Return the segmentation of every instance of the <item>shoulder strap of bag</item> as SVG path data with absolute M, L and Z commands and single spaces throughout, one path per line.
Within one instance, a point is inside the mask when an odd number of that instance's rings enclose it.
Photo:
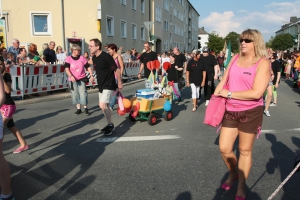
M 224 88 L 228 83 L 229 79 L 229 75 L 231 68 L 233 64 L 237 59 L 239 56 L 240 55 L 237 55 L 229 67 L 228 72 L 225 83 L 224 82 L 223 88 L 224 90 Z

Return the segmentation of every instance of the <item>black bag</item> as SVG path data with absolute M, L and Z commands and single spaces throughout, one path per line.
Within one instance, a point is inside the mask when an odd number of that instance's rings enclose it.
M 181 90 L 184 86 L 185 88 L 185 79 L 183 78 L 181 73 L 180 72 L 178 76 L 178 74 L 176 68 L 175 71 L 176 69 L 176 74 L 178 85 L 179 90 Z
M 89 78 L 86 77 L 79 80 L 82 81 L 86 83 L 90 82 L 89 81 Z

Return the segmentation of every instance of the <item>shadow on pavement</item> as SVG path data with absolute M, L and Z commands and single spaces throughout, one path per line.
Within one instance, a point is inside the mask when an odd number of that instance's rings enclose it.
M 270 159 L 267 165 L 267 172 L 270 174 L 274 173 L 277 169 L 279 170 L 281 178 L 281 182 L 285 180 L 285 179 L 290 173 L 293 170 L 294 166 L 295 153 L 288 147 L 284 144 L 282 142 L 278 141 L 275 135 L 267 133 L 268 134 L 265 134 L 266 139 L 272 144 L 271 149 L 271 150 L 273 154 L 273 158 L 270 158 Z M 294 200 L 299 199 L 300 194 L 299 187 L 299 181 L 300 177 L 298 172 L 298 174 L 294 174 L 289 180 L 282 188 L 284 192 L 284 193 L 281 199 L 285 199 Z M 293 137 L 292 140 L 299 148 L 300 146 L 300 140 L 297 138 Z M 279 186 L 279 183 L 274 190 Z
M 15 194 L 16 199 L 28 199 L 32 198 L 47 199 L 69 199 L 74 198 L 79 199 L 83 199 L 87 197 L 94 199 L 106 199 L 101 194 L 101 189 L 95 189 L 96 192 L 88 193 L 95 188 L 90 185 L 95 182 L 97 176 L 101 176 L 101 168 L 96 171 L 93 171 L 93 175 L 85 173 L 93 166 L 100 156 L 104 153 L 106 147 L 112 143 L 103 143 L 97 142 L 99 135 L 99 129 L 93 129 L 84 133 L 72 136 L 70 133 L 77 131 L 83 127 L 98 122 L 104 115 L 97 116 L 85 119 L 79 122 L 69 124 L 63 127 L 55 128 L 57 132 L 50 136 L 32 144 L 28 151 L 33 160 L 20 166 L 11 165 L 11 174 L 16 173 L 12 178 L 11 184 Z M 116 130 L 112 137 L 121 137 L 132 127 L 125 119 L 122 123 L 115 127 Z M 53 139 L 56 138 L 56 143 L 49 145 L 42 144 Z M 41 155 L 35 153 L 47 150 Z
M 175 200 L 192 200 L 192 196 L 190 192 L 188 191 L 181 193 L 177 196 Z

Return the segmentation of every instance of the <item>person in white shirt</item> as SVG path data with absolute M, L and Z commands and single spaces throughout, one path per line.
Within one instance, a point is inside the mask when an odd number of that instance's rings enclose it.
M 66 55 L 63 51 L 62 47 L 61 46 L 57 46 L 56 51 L 56 56 L 58 63 L 62 63 L 61 64 L 65 62 L 66 56 Z
M 164 52 L 161 57 L 161 67 L 162 65 L 163 66 L 164 63 L 165 62 L 170 62 L 170 58 L 168 53 L 166 52 Z M 164 71 L 163 67 L 162 68 L 162 74 L 166 73 L 165 72 L 165 69 Z

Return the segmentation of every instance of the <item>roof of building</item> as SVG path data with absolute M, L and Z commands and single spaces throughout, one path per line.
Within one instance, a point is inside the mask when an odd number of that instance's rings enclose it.
M 191 6 L 196 12 L 200 17 L 200 14 L 198 12 L 190 2 L 191 1 L 187 0 L 188 2 Z
M 198 29 L 198 34 L 210 34 L 204 30 L 204 27 Z

